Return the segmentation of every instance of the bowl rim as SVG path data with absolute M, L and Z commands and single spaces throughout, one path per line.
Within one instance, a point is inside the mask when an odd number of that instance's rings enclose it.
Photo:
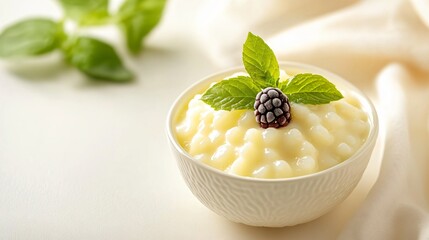
M 324 74 L 332 76 L 339 80 L 343 84 L 358 94 L 360 101 L 369 106 L 370 131 L 365 142 L 352 156 L 337 164 L 328 168 L 314 173 L 286 178 L 276 178 L 274 179 L 258 178 L 230 174 L 201 162 L 197 160 L 192 156 L 180 145 L 175 137 L 173 126 L 173 120 L 177 111 L 180 107 L 179 102 L 191 92 L 200 85 L 208 82 L 217 76 L 224 75 L 228 73 L 232 74 L 236 72 L 245 71 L 244 66 L 238 66 L 215 72 L 197 81 L 183 91 L 181 93 L 174 101 L 168 112 L 166 124 L 166 131 L 167 137 L 174 149 L 189 159 L 200 167 L 220 176 L 236 180 L 255 183 L 281 183 L 307 180 L 321 176 L 345 167 L 358 159 L 366 152 L 368 148 L 374 145 L 379 133 L 379 121 L 377 113 L 373 104 L 369 98 L 358 88 L 350 82 L 338 75 L 327 70 L 311 65 L 298 62 L 288 61 L 279 61 L 279 65 L 280 69 L 285 68 L 293 68 L 293 67 L 314 72 L 320 72 Z

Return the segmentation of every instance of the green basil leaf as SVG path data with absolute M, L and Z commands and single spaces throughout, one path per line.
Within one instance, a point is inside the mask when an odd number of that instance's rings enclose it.
M 0 35 L 0 57 L 9 58 L 7 57 L 34 56 L 44 54 L 52 51 L 60 46 L 61 42 L 61 35 L 62 31 L 58 24 L 52 20 L 41 18 L 34 18 L 21 21 L 6 28 Z
M 244 76 L 240 76 L 224 80 L 217 83 L 207 90 L 203 95 L 201 99 L 203 101 L 214 109 L 217 110 L 227 110 L 227 111 L 243 109 L 253 109 L 254 102 L 256 96 L 260 90 L 260 88 L 254 84 L 251 78 Z
M 108 19 L 109 15 L 108 8 L 108 0 L 59 0 L 65 12 L 66 16 L 77 22 L 80 25 L 99 25 L 105 23 Z
M 159 22 L 161 19 L 162 14 L 165 4 L 166 0 L 125 0 L 120 9 L 118 13 L 119 17 L 119 23 L 123 30 L 126 37 L 127 46 L 130 51 L 134 53 L 138 53 L 141 49 L 142 41 Z
M 131 72 L 124 67 L 121 60 L 114 49 L 108 44 L 96 39 L 87 37 L 80 37 L 66 50 L 67 58 L 71 64 L 87 75 L 94 78 L 99 79 L 115 81 L 126 81 L 131 80 L 133 76 Z
M 263 39 L 249 32 L 248 36 L 243 46 L 242 59 L 246 70 L 253 80 L 254 79 L 257 83 L 265 82 L 272 87 L 277 87 L 278 82 L 280 73 L 278 63 L 276 57 L 273 52 L 271 48 L 265 43 Z
M 330 82 L 322 76 L 314 74 L 308 73 L 298 74 L 288 81 L 284 83 L 280 83 L 279 87 L 288 97 L 290 101 L 298 103 L 318 105 L 316 104 L 324 104 L 341 99 L 344 96 L 336 89 L 335 85 Z

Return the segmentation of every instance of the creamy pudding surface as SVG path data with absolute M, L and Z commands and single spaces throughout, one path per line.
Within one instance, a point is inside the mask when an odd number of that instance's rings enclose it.
M 363 110 L 360 102 L 355 94 L 346 89 L 338 87 L 345 98 L 327 104 L 313 105 L 290 103 L 292 120 L 286 127 L 262 129 L 255 120 L 255 116 L 253 110 L 216 111 L 200 100 L 201 94 L 195 95 L 180 112 L 176 120 L 176 134 L 179 144 L 195 159 L 213 167 L 231 174 L 257 178 L 287 178 L 314 173 L 331 167 L 349 158 L 361 147 L 368 137 L 370 127 L 367 113 Z M 285 72 L 281 70 L 280 79 L 282 82 L 289 77 Z M 231 76 L 246 75 L 245 73 L 238 73 Z

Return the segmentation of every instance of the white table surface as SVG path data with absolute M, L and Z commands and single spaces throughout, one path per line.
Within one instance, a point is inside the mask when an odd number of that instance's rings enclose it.
M 364 198 L 375 178 L 377 163 L 372 162 L 370 166 L 372 173 L 366 173 L 362 182 L 349 198 L 331 212 L 316 221 L 294 227 L 276 229 L 256 228 L 232 223 L 213 213 L 198 202 L 184 184 L 168 147 L 164 130 L 166 114 L 173 100 L 191 83 L 224 67 L 212 62 L 206 55 L 204 49 L 194 42 L 191 16 L 192 11 L 184 1 L 171 0 L 163 22 L 147 40 L 146 49 L 137 57 L 127 55 L 116 28 L 107 28 L 94 33 L 107 39 L 119 48 L 127 64 L 137 75 L 136 82 L 121 85 L 89 81 L 74 69 L 65 65 L 58 54 L 17 64 L 0 61 L 0 239 L 306 239 L 310 238 L 331 239 L 336 236 L 353 211 Z M 25 17 L 38 16 L 60 17 L 60 11 L 54 0 L 0 0 L 0 28 Z M 240 55 L 237 54 L 236 64 L 240 64 Z

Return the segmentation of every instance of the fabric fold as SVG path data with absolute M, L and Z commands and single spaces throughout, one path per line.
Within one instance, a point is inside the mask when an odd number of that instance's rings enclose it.
M 209 49 L 207 54 L 210 59 L 221 67 L 239 63 L 240 50 L 236 48 L 243 42 L 248 30 L 264 37 L 281 61 L 296 61 L 315 65 L 337 73 L 360 88 L 378 103 L 377 108 L 385 134 L 385 146 L 380 175 L 366 198 L 357 209 L 347 209 L 352 217 L 346 220 L 345 227 L 335 235 L 342 239 L 429 239 L 429 151 L 429 2 L 424 0 L 412 0 L 342 1 L 336 5 L 333 1 L 327 1 L 327 7 L 322 7 L 320 2 L 308 0 L 298 4 L 273 0 L 258 4 L 233 1 L 235 5 L 224 2 L 223 9 L 218 9 L 198 25 L 201 31 L 200 38 Z M 312 14 L 307 14 L 306 9 L 311 9 Z M 222 24 L 216 23 L 220 17 Z M 253 16 L 254 11 L 260 13 Z
M 383 115 L 381 125 L 386 128 L 386 138 L 384 155 L 381 169 L 379 177 L 364 203 L 341 234 L 340 239 L 395 239 L 402 227 L 403 221 L 397 221 L 398 212 L 402 205 L 409 200 L 403 198 L 403 194 L 407 192 L 407 175 L 410 163 L 412 165 L 412 156 L 410 152 L 410 142 L 408 128 L 408 119 L 402 115 L 406 112 L 407 104 L 405 95 L 403 91 L 404 87 L 402 82 L 408 81 L 406 72 L 400 64 L 393 64 L 386 67 L 380 74 L 377 80 L 377 91 L 380 102 L 378 110 L 380 115 Z

